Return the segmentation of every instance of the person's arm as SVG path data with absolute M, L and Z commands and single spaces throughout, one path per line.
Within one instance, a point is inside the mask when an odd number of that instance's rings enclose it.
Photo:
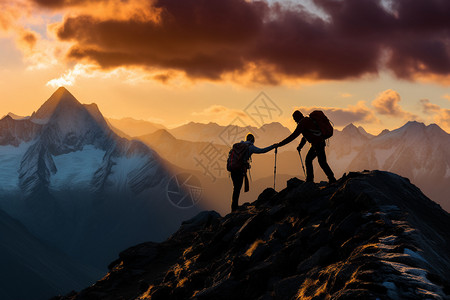
M 301 134 L 301 128 L 299 123 L 296 128 L 292 134 L 285 139 L 279 143 L 277 147 L 280 147 L 285 145 L 291 142 Z
M 307 141 L 305 137 L 302 137 L 302 139 L 298 147 L 297 148 L 298 151 L 300 151 L 306 143 Z
M 249 147 L 249 151 L 250 155 L 254 153 L 260 154 L 265 153 L 275 148 L 275 144 L 264 148 L 259 148 L 253 145 L 250 145 Z

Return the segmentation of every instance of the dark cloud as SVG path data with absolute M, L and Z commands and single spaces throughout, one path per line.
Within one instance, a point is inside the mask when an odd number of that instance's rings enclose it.
M 264 76 L 267 82 L 276 83 L 286 77 L 292 78 L 341 79 L 359 77 L 368 74 L 377 74 L 381 68 L 389 68 L 400 78 L 413 79 L 419 75 L 448 75 L 450 71 L 449 37 L 450 27 L 450 0 L 393 0 L 390 10 L 381 5 L 381 0 L 315 0 L 315 4 L 329 16 L 326 20 L 307 12 L 300 6 L 275 4 L 271 5 L 261 1 L 227 0 L 142 0 L 147 2 L 148 11 L 158 11 L 158 23 L 153 17 L 148 20 L 140 18 L 101 18 L 86 11 L 83 15 L 66 18 L 58 29 L 58 38 L 76 43 L 67 55 L 72 59 L 94 61 L 104 68 L 112 68 L 130 65 L 183 71 L 192 78 L 220 79 L 226 73 L 244 73 L 250 65 L 255 66 L 259 76 Z M 84 0 L 33 0 L 39 4 L 53 7 L 79 4 Z M 386 66 L 380 63 L 387 58 Z
M 79 6 L 87 3 L 100 2 L 107 2 L 107 0 L 33 0 L 31 1 L 41 6 L 51 8 L 58 8 L 75 6 Z

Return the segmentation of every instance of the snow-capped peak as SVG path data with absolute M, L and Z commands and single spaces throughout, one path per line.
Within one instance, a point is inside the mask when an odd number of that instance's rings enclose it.
M 352 138 L 365 139 L 369 138 L 368 137 L 366 134 L 361 133 L 361 131 L 352 123 L 350 123 L 350 124 L 343 128 L 342 133 L 343 135 L 348 136 Z
M 424 130 L 426 126 L 425 125 L 424 123 L 416 121 L 408 121 L 408 122 L 397 130 L 401 131 L 405 131 L 416 130 L 414 131 L 421 129 L 419 130 Z

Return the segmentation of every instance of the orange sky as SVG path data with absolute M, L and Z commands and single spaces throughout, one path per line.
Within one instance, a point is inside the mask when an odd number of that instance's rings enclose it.
M 217 0 L 161 0 L 143 1 L 95 0 L 3 0 L 0 4 L 0 65 L 1 115 L 10 112 L 29 116 L 59 86 L 65 86 L 83 103 L 96 102 L 106 117 L 130 117 L 158 122 L 171 127 L 191 121 L 227 124 L 240 117 L 243 122 L 258 125 L 248 114 L 261 100 L 258 96 L 262 91 L 278 109 L 275 114 L 264 118 L 264 122 L 279 121 L 292 129 L 291 113 L 296 107 L 306 111 L 316 108 L 324 109 L 338 128 L 352 122 L 375 134 L 385 128 L 394 129 L 409 120 L 436 123 L 450 133 L 450 53 L 448 42 L 450 2 L 446 1 L 417 0 L 412 4 L 406 0 L 396 0 L 391 2 L 372 0 L 330 0 L 298 1 L 302 6 L 271 1 Z

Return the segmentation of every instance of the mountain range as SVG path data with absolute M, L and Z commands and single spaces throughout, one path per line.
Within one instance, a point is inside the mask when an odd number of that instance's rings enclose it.
M 4 237 L 0 243 L 1 260 L 5 268 L 0 268 L 0 277 L 3 281 L 0 296 L 3 300 L 30 299 L 27 289 L 19 292 L 21 284 L 36 287 L 31 299 L 44 299 L 51 295 L 64 293 L 91 284 L 107 271 L 106 266 L 125 248 L 148 241 L 161 242 L 174 233 L 181 223 L 204 209 L 216 210 L 224 216 L 229 210 L 232 184 L 225 169 L 226 158 L 231 144 L 240 140 L 250 131 L 256 136 L 256 145 L 262 147 L 278 142 L 291 132 L 279 123 L 266 124 L 259 128 L 193 123 L 170 129 L 144 121 L 105 119 L 96 104 L 81 104 L 66 88 L 59 88 L 43 105 L 30 116 L 18 116 L 9 112 L 0 121 L 0 232 Z M 434 124 L 428 126 L 417 122 L 409 122 L 400 128 L 373 136 L 360 127 L 350 124 L 341 131 L 336 130 L 327 147 L 328 160 L 337 177 L 347 178 L 344 173 L 374 169 L 392 171 L 408 178 L 445 209 L 450 211 L 450 201 L 447 196 L 450 192 L 450 135 Z M 274 185 L 274 153 L 253 155 L 251 192 L 242 195 L 240 203 L 248 207 L 266 187 Z M 293 176 L 303 178 L 295 142 L 280 149 L 277 159 L 276 190 L 291 189 L 287 180 Z M 184 207 L 185 201 L 191 201 L 195 195 L 201 195 L 200 201 Z M 316 163 L 316 182 L 325 178 Z M 381 177 L 399 183 L 393 176 Z M 380 214 L 390 213 L 380 209 Z M 245 212 L 243 219 L 250 216 Z M 302 150 L 303 159 L 307 153 Z M 25 271 L 28 275 L 19 277 Z M 141 288 L 149 288 L 144 283 Z
M 166 129 L 166 127 L 160 124 L 143 120 L 138 120 L 128 117 L 126 118 L 117 119 L 111 118 L 106 118 L 107 122 L 114 128 L 118 128 L 124 134 L 129 137 L 134 137 L 153 133 L 160 129 Z
M 28 118 L 13 119 L 10 114 L 0 120 L 0 208 L 12 218 L 21 223 L 28 232 L 43 244 L 50 246 L 69 258 L 93 270 L 85 280 L 98 278 L 98 274 L 106 273 L 106 264 L 126 247 L 149 240 L 163 240 L 176 230 L 181 221 L 192 216 L 199 211 L 199 207 L 181 209 L 168 200 L 168 185 L 173 175 L 165 166 L 164 160 L 155 152 L 141 142 L 120 137 L 111 129 L 95 104 L 81 104 L 66 88 L 59 88 L 43 105 Z M 60 282 L 52 287 L 65 288 L 70 287 L 70 278 L 59 276 Z M 13 265 L 9 264 L 11 269 L 0 269 L 0 277 L 8 279 L 8 273 L 14 270 Z M 177 192 L 181 198 L 189 192 L 181 188 Z M 30 248 L 27 253 L 31 256 L 40 253 Z M 49 293 L 35 294 L 35 299 L 40 299 Z M 54 265 L 59 264 L 55 259 Z
M 339 177 L 351 171 L 373 170 L 374 169 L 394 172 L 408 178 L 421 189 L 432 199 L 442 205 L 445 210 L 450 211 L 450 187 L 448 183 L 450 179 L 450 135 L 435 124 L 428 125 L 412 121 L 393 131 L 383 130 L 379 135 L 375 136 L 366 132 L 363 127 L 357 127 L 352 124 L 347 125 L 343 130 L 335 130 L 333 136 L 328 141 L 327 153 L 328 161 L 336 176 Z M 160 130 L 137 138 L 156 150 L 162 157 L 183 168 L 202 173 L 202 171 L 194 157 L 200 157 L 203 151 L 211 142 L 220 154 L 226 157 L 230 148 L 221 138 L 231 128 L 213 123 L 205 124 L 191 123 L 169 130 Z M 277 172 L 284 175 L 304 177 L 299 156 L 296 149 L 299 140 L 279 149 L 277 160 Z M 272 151 L 266 154 L 252 156 L 252 176 L 255 181 L 266 178 L 263 186 L 268 186 L 273 179 L 274 165 L 274 155 Z M 280 141 L 290 134 L 289 130 L 278 123 L 267 124 L 259 129 L 253 128 L 252 131 L 259 134 L 254 145 L 264 147 Z M 218 188 L 223 191 L 222 195 L 227 195 L 217 202 L 229 202 L 227 190 L 231 188 L 226 177 L 227 171 L 217 175 L 216 181 L 224 183 L 216 184 L 214 190 Z M 245 127 L 237 127 L 231 131 L 241 134 L 233 137 L 229 144 L 241 140 L 248 131 Z M 317 181 L 326 180 L 325 176 L 315 160 L 314 166 Z M 210 175 L 201 177 L 206 187 L 211 179 Z M 307 146 L 302 151 L 302 159 L 306 158 Z M 183 149 L 181 154 L 173 149 Z

